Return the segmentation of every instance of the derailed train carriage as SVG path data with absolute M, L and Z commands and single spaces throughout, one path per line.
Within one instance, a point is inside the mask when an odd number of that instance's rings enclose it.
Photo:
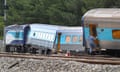
M 54 50 L 58 52 L 61 51 L 67 51 L 65 50 L 74 51 L 84 51 L 84 48 L 82 46 L 82 27 L 75 27 L 59 26 L 54 25 L 40 24 L 29 24 L 24 25 L 11 25 L 6 27 L 5 30 L 5 45 L 6 49 L 4 49 L 8 52 L 36 52 L 41 53 L 41 51 L 45 51 L 45 50 L 49 51 Z
M 21 51 L 25 51 L 24 47 L 23 46 L 25 45 L 26 39 L 25 38 L 27 37 L 27 33 L 29 29 L 30 28 L 25 25 L 18 25 L 14 24 L 16 25 L 12 25 L 5 27 L 4 32 L 4 46 L 5 44 L 4 48 L 5 46 L 5 51 L 8 52 L 17 51 L 17 52 Z M 27 28 L 27 32 L 26 30 Z M 26 33 L 26 34 L 25 35 L 25 33 Z
M 115 52 L 114 53 L 120 54 L 120 9 L 118 8 L 97 8 L 99 9 L 94 9 L 90 10 L 84 14 L 83 19 L 82 17 L 83 31 L 83 42 L 85 43 L 83 43 L 87 51 L 88 49 L 89 51 L 90 46 L 89 48 L 88 40 L 88 36 L 91 35 L 95 37 L 96 37 L 98 38 L 94 41 L 96 45 L 102 49 L 106 50 L 107 52 L 111 53 Z

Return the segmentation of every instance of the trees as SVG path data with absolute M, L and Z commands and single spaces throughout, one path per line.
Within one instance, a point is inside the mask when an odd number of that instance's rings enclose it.
M 59 3 L 58 3 L 51 5 L 47 11 L 48 11 L 49 19 L 50 23 L 54 24 L 69 25 L 80 25 L 81 21 L 81 16 L 83 15 L 84 11 L 84 2 L 81 0 L 59 0 Z
M 84 13 L 90 9 L 96 8 L 111 7 L 120 7 L 120 1 L 118 0 L 7 0 L 7 5 L 9 6 L 9 10 L 7 10 L 7 25 L 12 24 L 17 24 L 15 23 L 19 24 L 32 23 L 45 23 L 52 24 L 67 25 L 71 26 L 76 25 L 81 25 L 81 18 Z M 0 0 L 0 17 L 1 15 L 3 19 L 3 7 L 4 9 L 3 2 L 5 0 Z
M 4 17 L 0 16 L 0 38 L 1 40 L 3 35 L 3 31 L 4 25 L 3 18 Z
M 28 16 L 30 16 L 32 11 L 32 6 L 30 4 L 30 0 L 8 0 L 9 11 L 8 9 L 7 14 L 7 22 L 8 26 L 10 24 L 17 24 L 15 23 L 20 24 L 26 23 L 30 20 Z
M 103 8 L 104 6 L 104 0 L 84 0 L 86 7 L 87 10 L 97 8 Z
M 104 7 L 108 8 L 112 8 L 110 7 L 115 8 L 116 8 L 120 7 L 120 0 L 104 0 Z
M 0 0 L 0 16 L 3 16 L 3 12 L 4 6 L 3 5 L 4 1 L 2 0 Z
M 9 10 L 7 12 L 7 23 L 8 25 L 11 24 L 19 23 L 17 24 L 30 23 L 45 23 L 66 25 L 80 25 L 81 21 L 81 17 L 84 12 L 85 8 L 84 7 L 84 2 L 81 0 L 51 0 L 53 1 L 47 0 L 8 0 Z

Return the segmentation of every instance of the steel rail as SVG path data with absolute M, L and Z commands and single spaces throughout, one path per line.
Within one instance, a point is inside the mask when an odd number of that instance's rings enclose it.
M 19 58 L 33 59 L 46 60 L 59 60 L 72 61 L 82 62 L 86 63 L 95 64 L 107 64 L 116 65 L 120 65 L 120 58 L 115 58 L 113 57 L 109 58 L 111 57 L 107 58 L 94 56 L 93 57 L 91 56 L 78 56 L 80 57 L 76 56 L 67 56 L 69 57 L 63 56 L 47 56 L 37 55 L 31 54 L 33 55 L 29 54 L 18 54 L 4 53 L 0 53 L 0 57 L 6 57 Z

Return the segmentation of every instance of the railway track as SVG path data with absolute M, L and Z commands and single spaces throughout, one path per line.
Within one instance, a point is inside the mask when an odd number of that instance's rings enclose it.
M 88 55 L 74 56 L 67 56 L 69 57 L 64 56 L 52 55 L 46 56 L 35 54 L 24 54 L 10 53 L 0 53 L 0 57 L 5 57 L 20 58 L 35 59 L 43 60 L 46 59 L 58 60 L 73 61 L 81 62 L 95 64 L 107 64 L 116 65 L 120 65 L 120 58 L 108 56 L 100 55 L 96 55 L 92 56 Z

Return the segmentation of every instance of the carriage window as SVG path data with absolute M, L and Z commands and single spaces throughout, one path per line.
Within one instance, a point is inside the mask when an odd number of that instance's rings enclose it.
M 83 37 L 82 36 L 78 37 L 80 38 L 79 42 L 83 40 Z
M 35 36 L 35 33 L 33 33 L 33 36 Z
M 78 36 L 73 36 L 72 41 L 73 42 L 78 42 Z
M 105 31 L 103 30 L 105 29 L 101 29 L 101 32 Z
M 16 38 L 19 38 L 19 34 L 21 33 L 17 32 L 16 33 Z
M 112 30 L 112 37 L 115 39 L 120 39 L 120 30 Z
M 70 42 L 71 39 L 70 36 L 66 36 L 66 41 L 67 43 Z

